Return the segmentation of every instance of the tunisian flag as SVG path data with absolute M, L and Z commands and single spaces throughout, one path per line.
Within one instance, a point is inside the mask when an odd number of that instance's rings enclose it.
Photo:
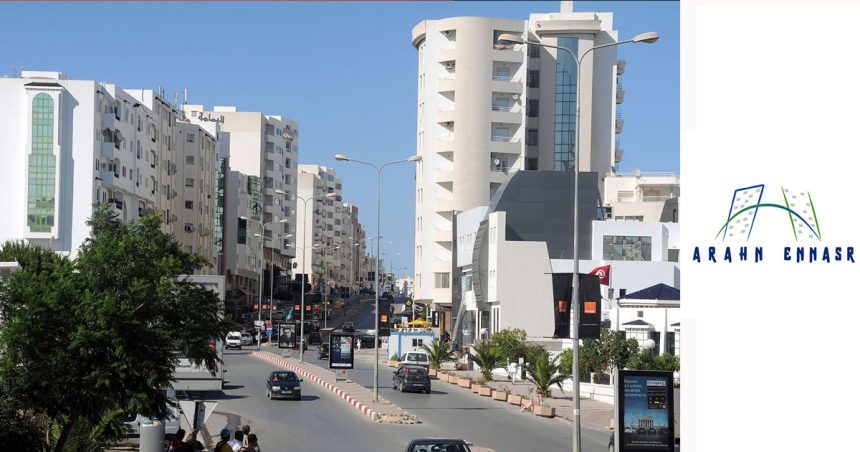
M 609 285 L 609 281 L 610 265 L 607 265 L 598 267 L 592 270 L 589 274 L 593 275 L 597 275 L 599 279 L 599 283 L 602 285 Z

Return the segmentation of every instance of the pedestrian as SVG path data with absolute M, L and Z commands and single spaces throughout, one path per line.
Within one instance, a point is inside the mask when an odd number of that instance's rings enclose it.
M 185 443 L 189 446 L 189 451 L 204 451 L 206 450 L 204 446 L 197 438 L 199 431 L 198 429 L 194 429 L 188 435 L 185 439 Z
M 240 450 L 243 452 L 261 452 L 260 448 L 258 444 L 257 435 L 255 434 L 248 434 L 248 444 Z
M 233 452 L 233 448 L 229 445 L 230 436 L 230 432 L 227 428 L 223 428 L 220 433 L 221 440 L 218 442 L 212 452 Z
M 250 430 L 250 426 L 246 424 L 242 426 L 242 431 L 244 435 L 243 444 L 243 446 L 248 446 L 249 440 Z
M 233 452 L 239 452 L 243 445 L 244 433 L 240 430 L 234 431 L 234 439 L 229 441 L 228 444 L 232 449 Z
M 355 338 L 355 343 L 357 351 L 360 351 L 361 349 L 361 339 L 358 337 Z
M 189 445 L 184 442 L 185 431 L 183 429 L 179 428 L 176 433 L 173 440 L 170 445 L 169 452 L 192 452 L 192 449 L 189 448 Z

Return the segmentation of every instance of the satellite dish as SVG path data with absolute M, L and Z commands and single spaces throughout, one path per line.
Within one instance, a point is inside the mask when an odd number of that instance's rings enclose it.
M 519 94 L 513 94 L 512 97 L 514 100 L 518 100 L 519 98 Z
M 633 175 L 636 177 L 639 177 L 641 174 L 641 170 L 639 168 L 635 168 L 633 171 Z

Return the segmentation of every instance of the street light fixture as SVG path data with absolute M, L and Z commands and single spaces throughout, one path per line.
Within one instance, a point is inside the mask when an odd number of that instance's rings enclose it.
M 378 165 L 369 162 L 353 159 L 343 154 L 336 154 L 334 158 L 338 161 L 349 161 L 370 166 L 376 169 L 377 215 L 376 229 L 377 229 L 376 239 L 378 244 L 381 237 L 380 232 L 381 225 L 380 214 L 381 209 L 380 184 L 380 177 L 382 169 L 389 165 L 408 162 L 419 162 L 423 159 L 421 155 L 413 155 L 405 159 L 393 161 Z M 374 402 L 378 401 L 379 377 L 379 292 L 378 284 L 379 274 L 379 246 L 377 248 L 376 271 L 374 275 L 375 316 L 375 333 L 374 338 L 375 342 L 374 379 Z
M 574 158 L 573 237 L 573 264 L 572 295 L 570 327 L 570 336 L 572 340 L 572 353 L 573 403 L 573 452 L 581 452 L 579 383 L 579 308 L 578 279 L 579 269 L 578 246 L 578 201 L 579 189 L 578 182 L 580 167 L 580 148 L 579 144 L 580 132 L 580 114 L 581 106 L 579 85 L 577 85 L 574 145 Z M 577 74 L 576 83 L 580 83 L 582 62 L 585 56 L 590 52 L 598 49 L 616 46 L 628 43 L 655 43 L 659 38 L 659 34 L 655 32 L 646 32 L 637 35 L 632 39 L 594 46 L 584 51 L 579 57 L 571 50 L 567 48 L 543 43 L 539 41 L 528 41 L 520 35 L 504 33 L 498 37 L 499 44 L 507 45 L 516 44 L 530 44 L 560 50 L 568 53 L 576 64 Z

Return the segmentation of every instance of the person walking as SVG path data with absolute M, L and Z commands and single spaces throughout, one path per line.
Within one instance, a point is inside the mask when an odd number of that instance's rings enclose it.
M 181 428 L 179 428 L 176 433 L 174 438 L 170 445 L 169 452 L 193 452 L 189 445 L 184 442 L 185 431 Z
M 246 424 L 241 429 L 244 435 L 243 440 L 243 447 L 248 446 L 250 433 L 250 426 Z
M 239 452 L 243 446 L 243 442 L 244 434 L 241 430 L 234 431 L 234 439 L 230 440 L 228 444 L 232 449 L 233 452 Z
M 240 450 L 242 452 L 261 452 L 258 442 L 257 435 L 252 433 L 248 435 L 248 444 Z
M 233 448 L 228 444 L 230 440 L 230 432 L 227 428 L 223 428 L 220 433 L 221 440 L 218 442 L 212 452 L 233 452 Z

